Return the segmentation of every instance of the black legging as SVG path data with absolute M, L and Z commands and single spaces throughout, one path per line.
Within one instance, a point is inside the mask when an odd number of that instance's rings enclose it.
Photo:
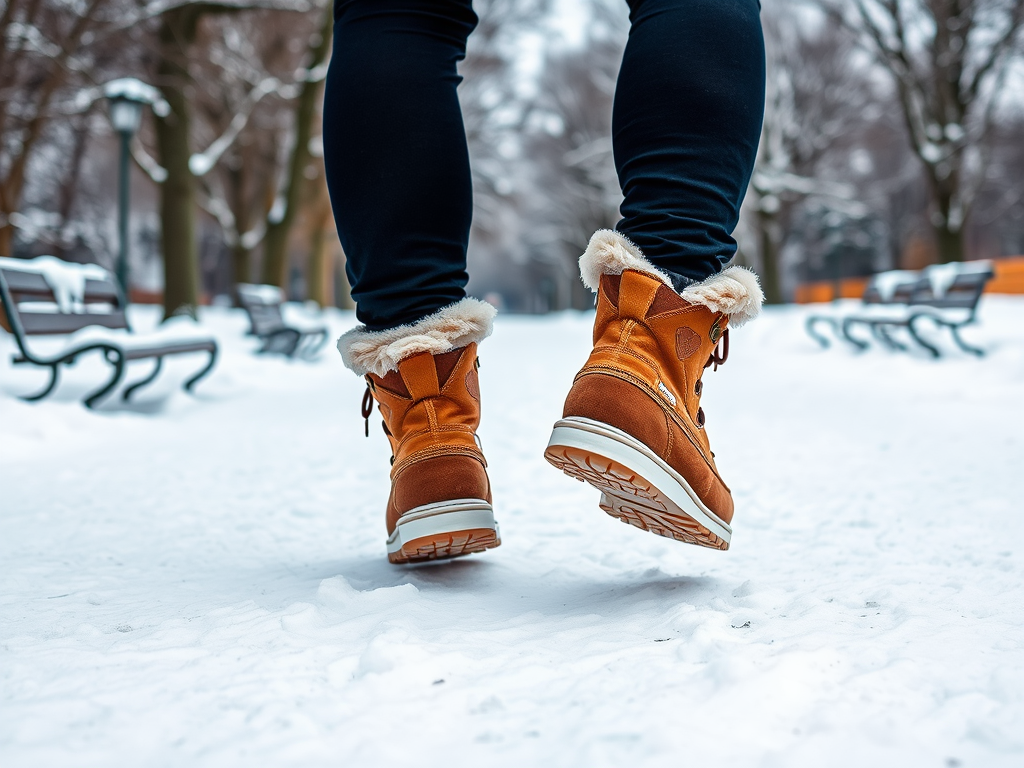
M 467 246 L 472 216 L 472 186 L 467 145 L 456 88 L 461 79 L 456 69 L 477 19 L 469 0 L 336 0 L 334 51 L 326 84 L 324 112 L 324 150 L 329 189 L 359 319 L 373 330 L 415 321 L 465 296 Z M 638 245 L 651 262 L 677 279 L 678 288 L 720 271 L 737 250 L 732 235 L 755 159 L 764 107 L 764 52 L 757 0 L 628 0 L 632 25 L 617 83 L 613 112 L 613 143 L 616 167 L 624 196 L 618 230 Z

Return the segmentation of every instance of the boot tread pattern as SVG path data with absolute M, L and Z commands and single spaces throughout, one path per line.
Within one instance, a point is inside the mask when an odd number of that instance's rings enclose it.
M 388 554 L 389 562 L 397 564 L 403 564 L 423 562 L 440 559 L 448 559 L 480 552 L 499 546 L 501 542 L 498 538 L 495 530 L 484 528 L 450 533 L 443 533 L 417 538 L 407 543 L 399 550 Z
M 588 483 L 603 492 L 599 507 L 612 517 L 646 531 L 682 542 L 722 550 L 729 549 L 729 543 L 676 507 L 658 488 L 628 468 L 616 462 L 583 449 L 566 446 L 548 448 L 545 456 L 549 462 L 569 476 Z

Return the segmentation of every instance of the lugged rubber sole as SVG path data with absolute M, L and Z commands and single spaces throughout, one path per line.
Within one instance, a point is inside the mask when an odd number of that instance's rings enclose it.
M 602 492 L 599 505 L 602 510 L 621 521 L 650 532 L 682 542 L 722 550 L 729 549 L 732 529 L 705 506 L 682 477 L 645 445 L 623 431 L 590 419 L 572 417 L 556 422 L 544 458 L 568 475 L 590 484 Z
M 387 539 L 388 558 L 391 563 L 404 564 L 457 557 L 483 551 L 501 545 L 500 534 L 490 503 L 479 499 L 460 499 L 416 507 L 403 514 L 399 519 L 394 531 Z

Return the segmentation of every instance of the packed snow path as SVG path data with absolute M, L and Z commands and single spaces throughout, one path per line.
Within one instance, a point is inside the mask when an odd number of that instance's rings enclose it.
M 253 356 L 241 314 L 209 309 L 203 323 L 223 344 L 222 360 L 194 398 L 175 390 L 194 361 L 170 361 L 161 380 L 128 408 L 115 399 L 93 414 L 76 402 L 107 370 L 84 362 L 69 372 L 55 398 L 31 406 L 13 398 L 41 386 L 46 373 L 10 367 L 11 338 L 0 333 L 0 757 L 3 766 L 420 766 L 1021 766 L 1024 752 L 1024 301 L 994 297 L 983 301 L 981 326 L 966 333 L 991 351 L 983 361 L 955 353 L 939 361 L 879 351 L 818 350 L 802 331 L 803 309 L 777 310 L 734 334 L 731 360 L 706 380 L 707 428 L 737 506 L 732 550 L 723 553 L 680 544 L 624 526 L 597 509 L 597 491 L 560 475 L 541 456 L 565 392 L 588 350 L 591 317 L 501 318 L 482 349 L 483 431 L 504 545 L 496 550 L 439 566 L 396 568 L 385 561 L 383 518 L 390 452 L 375 417 L 367 440 L 359 413 L 362 385 L 329 349 L 315 365 Z M 354 321 L 340 312 L 329 318 L 338 333 Z

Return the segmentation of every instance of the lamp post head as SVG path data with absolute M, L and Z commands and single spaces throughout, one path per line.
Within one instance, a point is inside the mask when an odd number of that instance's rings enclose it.
M 117 132 L 133 135 L 140 127 L 144 102 L 137 101 L 121 96 L 110 99 L 110 115 L 113 126 Z
M 103 88 L 103 94 L 110 100 L 110 118 L 116 131 L 130 136 L 136 132 L 140 126 L 143 109 L 146 105 L 153 105 L 157 114 L 165 114 L 162 108 L 166 105 L 155 88 L 133 78 L 124 78 L 108 82 Z

